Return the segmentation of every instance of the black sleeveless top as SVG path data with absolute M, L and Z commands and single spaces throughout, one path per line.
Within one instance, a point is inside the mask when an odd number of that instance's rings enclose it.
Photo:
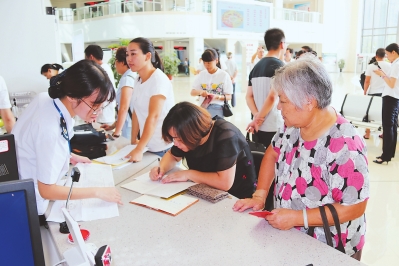
M 217 117 L 212 130 L 207 141 L 193 150 L 185 152 L 174 145 L 171 149 L 172 155 L 186 159 L 187 163 L 189 169 L 205 172 L 214 172 L 227 170 L 236 164 L 236 170 L 234 183 L 228 192 L 238 198 L 251 198 L 255 189 L 256 175 L 251 152 L 244 136 L 237 127 L 221 118 Z

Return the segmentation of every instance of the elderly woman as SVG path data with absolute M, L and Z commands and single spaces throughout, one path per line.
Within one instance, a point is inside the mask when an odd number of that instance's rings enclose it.
M 279 95 L 278 108 L 281 112 L 286 125 L 277 132 L 262 161 L 257 189 L 251 198 L 240 200 L 232 207 L 236 211 L 243 211 L 249 208 L 256 210 L 262 210 L 272 181 L 275 180 L 274 197 L 275 208 L 272 215 L 267 216 L 266 220 L 274 227 L 283 230 L 287 230 L 294 227 L 306 234 L 308 226 L 315 227 L 314 237 L 322 242 L 326 242 L 321 215 L 318 207 L 329 203 L 333 205 L 337 211 L 342 231 L 341 235 L 346 253 L 359 259 L 364 245 L 365 225 L 365 217 L 364 213 L 369 195 L 369 182 L 365 143 L 353 126 L 330 106 L 332 91 L 332 85 L 327 72 L 318 59 L 305 57 L 284 66 L 277 71 L 272 85 Z M 332 227 L 333 243 L 336 248 L 338 237 L 334 226 Z M 327 208 L 327 215 L 330 226 L 335 224 Z
M 226 191 L 239 198 L 243 198 L 250 197 L 254 191 L 254 186 L 256 175 L 252 160 L 252 156 L 248 144 L 239 129 L 232 124 L 218 117 L 214 122 L 209 113 L 203 108 L 187 102 L 182 102 L 175 105 L 169 112 L 165 118 L 162 127 L 162 137 L 167 142 L 173 141 L 174 145 L 162 158 L 159 167 L 154 167 L 150 173 L 151 180 L 158 180 L 162 178 L 163 183 L 192 180 L 197 183 L 203 183 L 215 188 Z M 173 168 L 185 157 L 189 169 L 173 173 L 163 177 L 163 175 Z

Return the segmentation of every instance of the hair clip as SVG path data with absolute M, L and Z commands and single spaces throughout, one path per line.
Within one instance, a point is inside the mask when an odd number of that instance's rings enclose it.
M 62 83 L 62 79 L 65 75 L 67 71 L 65 69 L 64 71 L 57 75 L 52 77 L 50 80 L 50 87 L 57 86 Z

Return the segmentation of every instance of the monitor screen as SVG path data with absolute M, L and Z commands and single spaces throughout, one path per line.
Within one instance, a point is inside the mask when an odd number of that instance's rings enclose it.
M 0 183 L 0 208 L 1 212 L 0 227 L 1 242 L 0 255 L 2 265 L 45 265 L 44 260 L 40 231 L 33 181 L 34 180 L 21 180 L 17 181 L 13 181 Z

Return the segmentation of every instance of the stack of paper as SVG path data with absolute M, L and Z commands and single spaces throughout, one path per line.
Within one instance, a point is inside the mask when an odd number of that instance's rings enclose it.
M 119 150 L 115 153 L 111 155 L 107 156 L 100 157 L 96 159 L 93 160 L 93 161 L 108 165 L 117 166 L 125 163 L 128 162 L 129 158 L 124 158 L 137 146 L 135 145 L 128 145 L 123 148 Z M 143 153 L 147 151 L 148 150 L 147 146 L 143 151 Z
M 68 205 L 68 210 L 75 221 L 87 221 L 108 218 L 119 216 L 119 213 L 117 203 L 107 202 L 97 198 L 89 198 L 91 199 L 69 200 Z M 81 173 L 79 182 L 73 183 L 72 194 L 74 188 L 78 187 L 82 188 L 87 187 L 114 187 L 114 181 L 111 166 L 98 164 L 84 164 L 80 163 L 76 165 L 79 169 Z M 46 221 L 63 222 L 65 219 L 60 208 L 65 207 L 66 200 L 59 200 L 54 202 L 50 214 Z M 72 182 L 69 176 L 66 185 L 69 188 Z
M 196 184 L 192 182 L 178 182 L 164 183 L 157 181 L 152 181 L 149 177 L 149 172 L 148 172 L 138 177 L 133 181 L 129 183 L 122 185 L 123 188 L 134 191 L 138 193 L 143 194 L 150 195 L 163 198 L 168 198 Z
M 179 195 L 170 199 L 163 199 L 146 195 L 143 195 L 138 198 L 130 202 L 130 203 L 145 207 L 168 214 L 175 216 L 192 205 L 199 201 L 198 199 L 183 195 Z

